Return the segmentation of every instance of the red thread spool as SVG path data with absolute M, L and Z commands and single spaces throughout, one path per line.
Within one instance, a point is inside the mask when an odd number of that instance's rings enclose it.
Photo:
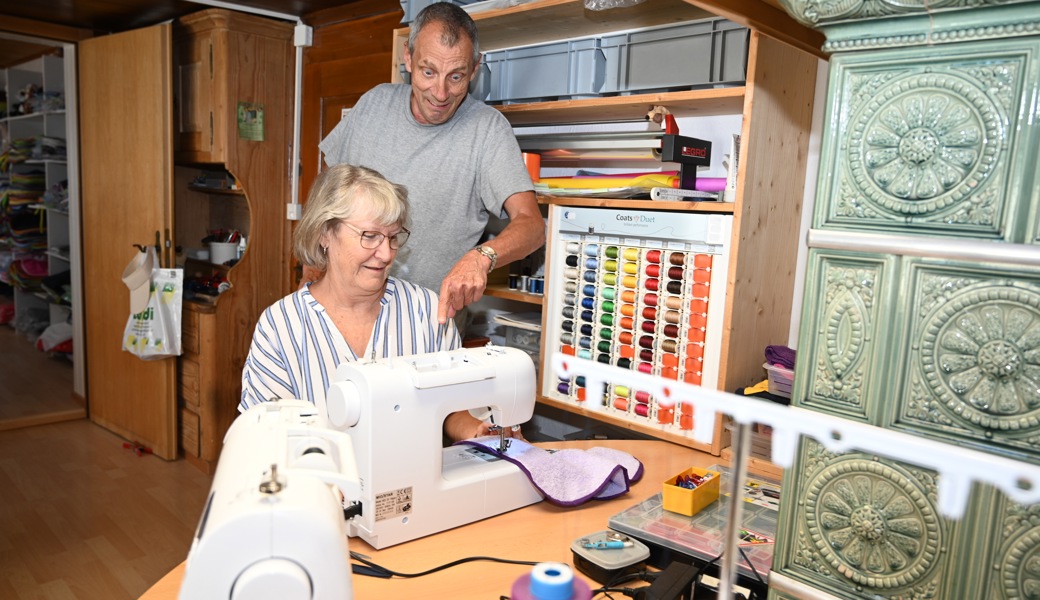
M 644 404 L 648 404 L 652 396 L 648 392 L 642 391 L 637 391 L 635 397 L 636 403 Z
M 654 337 L 649 335 L 645 335 L 640 337 L 638 342 L 640 347 L 646 349 L 652 349 L 654 345 Z M 642 358 L 642 351 L 641 356 Z
M 684 269 L 680 266 L 673 266 L 668 269 L 668 278 L 676 280 L 681 280 L 683 277 Z
M 654 354 L 652 349 L 641 349 L 639 355 L 640 360 L 647 362 L 653 362 Z
M 645 289 L 652 291 L 659 291 L 659 279 L 648 279 L 645 283 Z
M 644 404 L 636 404 L 635 408 L 635 412 L 638 416 L 642 417 L 646 417 L 649 413 L 649 409 L 648 405 Z
M 640 363 L 638 366 L 638 370 L 643 373 L 651 374 L 653 370 L 653 366 L 649 363 Z
M 658 304 L 658 295 L 655 293 L 648 293 L 643 296 L 643 302 L 648 306 L 652 306 L 656 307 Z
M 653 263 L 660 263 L 661 259 L 661 250 L 649 250 L 646 254 L 646 261 Z
M 677 338 L 679 334 L 679 329 L 677 325 L 668 323 L 663 329 L 663 332 L 666 337 L 673 338 Z
M 650 333 L 655 333 L 656 323 L 653 321 L 643 321 L 641 324 L 641 328 L 643 332 Z
M 647 265 L 644 271 L 647 276 L 655 278 L 660 276 L 660 264 L 647 264 Z
M 643 318 L 648 320 L 652 320 L 656 319 L 657 312 L 657 308 L 647 306 L 642 309 L 641 313 Z

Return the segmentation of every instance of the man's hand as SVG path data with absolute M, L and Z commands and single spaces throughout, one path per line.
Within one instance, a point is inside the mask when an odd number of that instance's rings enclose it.
M 532 191 L 514 193 L 505 201 L 504 206 L 510 222 L 490 243 L 498 257 L 497 266 L 501 267 L 527 256 L 545 243 L 545 224 Z M 474 250 L 469 250 L 458 261 L 442 282 L 439 297 L 438 322 L 443 324 L 465 306 L 477 301 L 482 297 L 487 284 L 490 259 Z
M 475 302 L 481 298 L 486 287 L 490 260 L 474 250 L 470 250 L 454 266 L 442 282 L 439 296 L 438 323 L 442 324 L 446 323 L 447 319 L 452 318 L 464 307 Z

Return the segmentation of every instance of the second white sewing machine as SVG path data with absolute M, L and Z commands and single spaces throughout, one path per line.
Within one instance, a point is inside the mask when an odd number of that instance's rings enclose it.
M 508 427 L 529 421 L 534 410 L 536 377 L 531 358 L 519 349 L 490 346 L 424 355 L 340 364 L 329 390 L 327 404 L 317 408 L 328 415 L 329 425 L 351 435 L 361 488 L 361 515 L 348 521 L 348 533 L 380 549 L 523 507 L 544 498 L 518 466 L 467 446 L 443 447 L 442 428 L 447 415 L 464 409 L 498 426 Z

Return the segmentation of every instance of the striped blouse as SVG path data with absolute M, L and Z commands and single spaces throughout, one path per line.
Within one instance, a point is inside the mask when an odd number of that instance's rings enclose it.
M 307 286 L 282 299 L 265 310 L 257 324 L 242 374 L 242 393 L 239 410 L 243 411 L 260 402 L 280 398 L 306 399 L 312 403 L 323 400 L 336 369 L 341 362 L 358 360 L 322 305 L 313 298 Z M 450 318 L 443 328 L 437 322 L 438 298 L 433 291 L 390 276 L 387 283 L 378 316 L 364 356 L 395 357 L 461 348 L 460 334 Z

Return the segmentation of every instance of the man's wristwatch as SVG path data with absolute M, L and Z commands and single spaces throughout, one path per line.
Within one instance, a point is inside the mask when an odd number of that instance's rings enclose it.
M 491 247 L 482 245 L 478 245 L 475 249 L 476 251 L 490 260 L 490 265 L 488 269 L 488 273 L 492 272 L 495 268 L 498 256 L 497 252 Z

